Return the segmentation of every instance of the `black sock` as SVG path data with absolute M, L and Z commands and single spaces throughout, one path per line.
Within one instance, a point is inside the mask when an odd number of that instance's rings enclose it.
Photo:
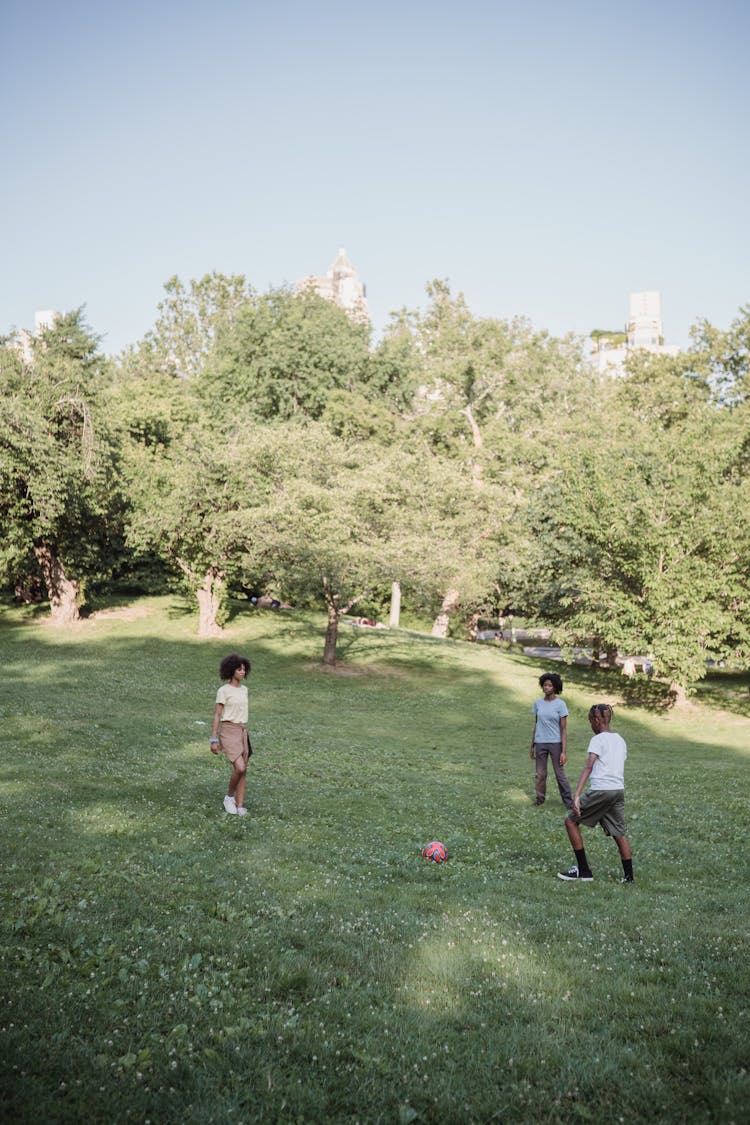
M 622 859 L 622 864 L 625 878 L 631 881 L 633 880 L 633 874 L 632 859 Z
M 580 874 L 589 874 L 591 873 L 586 856 L 585 849 L 576 850 L 574 849 L 577 862 L 578 868 Z

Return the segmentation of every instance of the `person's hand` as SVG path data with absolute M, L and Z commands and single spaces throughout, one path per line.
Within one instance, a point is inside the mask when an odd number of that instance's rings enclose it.
M 567 755 L 564 749 L 561 753 L 560 758 L 560 765 L 563 766 L 566 764 L 567 760 Z
M 531 743 L 530 752 L 530 758 L 533 760 L 535 757 L 535 743 L 533 742 Z
M 576 816 L 580 816 L 580 797 L 574 797 L 573 802 L 573 810 Z
M 218 738 L 210 738 L 210 748 L 211 752 L 215 755 L 219 754 L 220 750 L 219 742 Z

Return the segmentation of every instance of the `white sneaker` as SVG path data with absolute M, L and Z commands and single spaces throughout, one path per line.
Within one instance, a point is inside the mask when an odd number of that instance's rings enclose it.
M 224 808 L 227 813 L 233 814 L 237 814 L 238 811 L 235 799 L 233 796 L 226 795 L 223 802 Z
M 242 807 L 236 807 L 236 811 L 237 815 L 244 816 L 248 815 L 247 814 L 247 810 L 246 808 L 241 806 Z

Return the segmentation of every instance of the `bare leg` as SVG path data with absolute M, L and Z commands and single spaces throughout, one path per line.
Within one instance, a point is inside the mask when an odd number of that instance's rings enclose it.
M 228 791 L 230 796 L 234 796 L 238 808 L 244 807 L 244 800 L 247 776 L 247 755 L 243 754 L 235 761 L 232 775 Z
M 619 850 L 620 856 L 622 860 L 630 860 L 632 857 L 631 849 L 627 837 L 623 835 L 614 837 L 615 842 Z
M 238 807 L 241 802 L 237 798 L 244 794 L 246 763 L 242 755 L 233 762 L 233 771 L 230 778 L 228 789 L 228 795 L 234 797 L 237 801 Z M 238 791 L 241 782 L 242 786 L 242 795 Z
M 566 817 L 565 825 L 570 841 L 574 851 L 579 851 L 584 848 L 582 835 L 579 826 L 572 820 Z
M 575 855 L 579 877 L 586 879 L 592 879 L 592 874 L 586 855 L 582 835 L 579 826 L 570 815 L 565 821 L 565 824 L 569 839 Z M 559 877 L 564 878 L 570 878 L 570 873 L 559 873 Z

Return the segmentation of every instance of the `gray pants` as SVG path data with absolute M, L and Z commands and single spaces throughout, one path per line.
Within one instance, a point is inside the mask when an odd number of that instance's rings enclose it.
M 573 806 L 571 787 L 560 761 L 562 743 L 535 743 L 535 759 L 536 767 L 535 786 L 536 802 L 539 806 L 544 803 L 546 796 L 548 762 L 551 757 L 555 776 L 562 801 L 569 810 Z

